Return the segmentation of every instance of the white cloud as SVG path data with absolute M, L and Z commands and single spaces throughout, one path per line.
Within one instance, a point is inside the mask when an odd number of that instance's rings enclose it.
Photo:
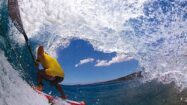
M 80 60 L 80 62 L 79 63 L 74 66 L 77 67 L 83 64 L 89 63 L 94 61 L 94 59 L 92 58 L 85 58 L 87 59 Z
M 121 54 L 120 54 L 114 57 L 110 60 L 109 61 L 105 60 L 97 60 L 97 64 L 95 66 L 99 67 L 104 66 L 109 66 L 113 64 L 122 62 L 127 61 L 133 58 L 127 55 Z
M 118 55 L 114 57 L 110 60 L 96 60 L 96 61 L 95 67 L 96 65 L 96 67 L 109 66 L 113 64 L 122 62 L 127 61 L 132 59 L 133 58 L 127 55 L 122 54 L 118 54 Z M 94 62 L 95 60 L 94 58 L 88 58 L 80 60 L 80 62 L 79 63 L 74 66 L 77 67 L 84 64 L 92 62 Z

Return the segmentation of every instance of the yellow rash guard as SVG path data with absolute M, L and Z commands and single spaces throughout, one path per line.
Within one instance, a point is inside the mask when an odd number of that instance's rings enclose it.
M 64 77 L 64 72 L 57 60 L 53 58 L 49 55 L 45 53 L 44 54 L 44 58 L 40 59 L 39 60 L 39 61 L 45 69 L 45 71 L 47 75 L 55 77 L 55 76 Z

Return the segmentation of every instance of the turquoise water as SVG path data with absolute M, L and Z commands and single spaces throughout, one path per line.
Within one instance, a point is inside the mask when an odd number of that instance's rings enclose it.
M 106 83 L 94 85 L 80 86 L 70 86 L 64 87 L 66 90 L 66 92 L 73 96 L 77 96 L 73 98 L 76 99 L 85 99 L 88 105 L 185 105 L 186 103 L 180 99 L 185 97 L 183 93 L 183 95 L 179 92 L 175 88 L 174 84 L 164 85 L 160 83 L 154 81 L 149 83 L 142 84 L 136 80 L 132 81 L 124 82 Z M 79 95 L 74 94 L 79 92 Z
M 185 90 L 181 92 L 177 89 L 174 83 L 169 84 L 165 85 L 156 81 L 145 83 L 140 82 L 140 80 L 133 80 L 129 81 L 121 81 L 117 82 L 103 83 L 88 85 L 82 85 L 66 86 L 62 86 L 64 89 L 69 98 L 75 100 L 83 100 L 89 105 L 186 105 L 186 101 L 187 95 Z M 53 95 L 58 95 L 58 93 L 54 92 L 55 90 L 53 89 Z M 51 92 L 51 87 L 50 90 L 46 89 L 46 92 Z
M 131 39 L 135 41 L 134 36 L 135 36 L 141 39 L 144 35 L 147 37 L 154 37 L 152 33 L 159 31 L 161 23 L 165 23 L 164 26 L 170 28 L 167 30 L 174 29 L 178 29 L 170 32 L 171 34 L 181 29 L 182 33 L 175 37 L 165 38 L 167 37 L 161 38 L 152 43 L 146 42 L 146 49 L 150 50 L 143 52 L 139 52 L 136 56 L 140 61 L 141 66 L 145 66 L 145 70 L 149 71 L 144 73 L 150 74 L 145 76 L 145 78 L 148 78 L 149 82 L 142 82 L 142 80 L 123 81 L 106 83 L 86 85 L 62 86 L 65 92 L 70 99 L 77 100 L 83 100 L 89 105 L 186 105 L 187 103 L 186 79 L 185 78 L 186 68 L 182 69 L 181 67 L 185 67 L 186 63 L 182 61 L 187 60 L 182 56 L 181 51 L 187 51 L 184 47 L 187 42 L 186 36 L 186 32 L 183 27 L 187 25 L 180 25 L 186 22 L 187 14 L 182 12 L 187 6 L 187 1 L 184 0 L 180 2 L 176 0 L 165 0 L 167 1 L 157 0 L 159 1 L 154 0 L 154 1 L 147 4 L 144 8 L 145 17 L 141 17 L 134 19 L 129 19 L 128 24 L 130 24 L 133 28 L 138 29 L 132 32 L 137 33 L 130 36 L 131 31 L 123 31 L 120 33 L 125 34 L 124 38 Z M 33 63 L 27 49 L 24 45 L 19 45 L 19 43 L 14 41 L 13 33 L 11 32 L 12 24 L 8 17 L 6 0 L 0 2 L 1 5 L 0 10 L 1 15 L 0 20 L 0 52 L 5 53 L 0 55 L 6 57 L 9 64 L 19 73 L 21 78 L 27 82 L 27 84 L 34 84 L 36 80 L 36 72 L 33 67 Z M 161 65 L 160 61 L 156 62 L 154 56 L 160 57 L 161 60 L 175 58 L 176 62 L 171 60 L 166 63 L 172 63 L 175 68 L 177 64 L 179 68 L 175 70 L 178 71 L 167 75 L 160 75 L 163 74 L 168 73 L 169 68 L 165 68 L 161 69 L 156 66 Z M 56 90 L 47 85 L 45 89 L 46 92 L 50 92 L 52 89 L 52 95 L 58 95 Z M 169 23 L 173 23 L 172 19 L 175 19 L 172 14 L 175 14 L 175 16 L 179 16 L 181 20 L 172 25 Z M 159 14 L 161 11 L 167 15 L 169 14 L 169 16 L 165 17 L 164 16 L 157 18 L 155 14 Z M 2 105 L 12 105 L 7 103 L 4 99 L 5 96 L 0 96 Z M 5 73 L 5 75 L 1 75 L 2 77 L 12 72 L 6 72 L 6 68 L 1 68 Z M 170 44 L 170 46 L 166 44 L 166 46 L 161 46 L 164 40 Z M 3 83 L 5 80 L 0 78 L 0 83 L 1 87 L 4 87 Z M 181 46 L 176 46 L 181 52 L 175 52 L 176 47 L 174 46 L 179 44 Z M 148 25 L 147 29 L 142 29 L 143 25 Z M 35 48 L 35 43 L 31 41 L 33 49 Z M 165 55 L 159 56 L 160 52 L 162 55 L 165 50 Z M 153 53 L 156 49 L 158 54 Z M 166 22 L 163 20 L 165 19 L 169 20 Z M 180 72 L 180 75 L 176 74 L 177 72 Z M 143 50 L 145 46 L 141 46 Z M 182 8 L 181 12 L 179 8 Z M 170 42 L 169 40 L 175 40 Z M 154 73 L 155 75 L 149 75 Z M 157 78 L 153 77 L 157 75 Z M 150 36 L 147 35 L 149 32 Z M 180 27 L 179 29 L 175 27 Z M 177 43 L 174 42 L 177 40 Z M 173 4 L 179 5 L 177 6 Z M 146 22 L 146 24 L 142 23 Z M 159 48 L 162 50 L 158 50 Z M 177 61 L 180 63 L 176 63 Z M 148 56 L 144 57 L 141 56 Z

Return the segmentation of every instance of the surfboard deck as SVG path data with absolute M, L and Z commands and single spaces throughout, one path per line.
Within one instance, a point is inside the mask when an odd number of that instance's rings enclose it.
M 43 96 L 47 98 L 50 103 L 54 104 L 58 102 L 60 100 L 57 100 L 61 98 L 60 97 L 56 97 L 48 94 L 36 89 L 36 88 L 33 87 L 33 88 L 38 94 Z M 60 99 L 66 102 L 71 105 L 86 105 L 84 101 L 80 101 L 80 102 L 67 99 Z

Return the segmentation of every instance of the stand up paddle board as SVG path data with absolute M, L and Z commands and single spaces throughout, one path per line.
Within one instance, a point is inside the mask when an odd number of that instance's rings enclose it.
M 33 87 L 33 88 L 38 94 L 43 96 L 48 99 L 49 102 L 53 104 L 58 103 L 59 100 L 57 100 L 61 98 L 59 97 L 55 97 L 51 95 L 48 94 L 36 89 L 36 88 Z M 84 101 L 81 101 L 79 102 L 67 99 L 60 99 L 66 102 L 71 105 L 86 105 Z

